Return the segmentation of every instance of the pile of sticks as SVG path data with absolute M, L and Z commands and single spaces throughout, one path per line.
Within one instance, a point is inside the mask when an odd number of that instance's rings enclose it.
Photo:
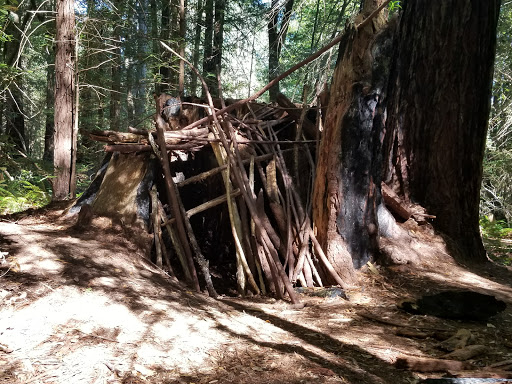
M 127 152 L 154 151 L 161 164 L 165 188 L 166 199 L 169 203 L 168 212 L 159 200 L 155 186 L 151 192 L 153 229 L 155 240 L 156 264 L 174 273 L 162 231 L 167 231 L 186 280 L 199 292 L 200 286 L 196 266 L 198 266 L 210 296 L 218 297 L 210 276 L 209 263 L 202 253 L 189 220 L 191 216 L 219 204 L 227 204 L 233 238 L 236 249 L 237 273 L 237 289 L 242 293 L 266 294 L 270 291 L 279 298 L 289 297 L 293 304 L 299 304 L 299 299 L 293 287 L 297 283 L 304 287 L 323 286 L 327 280 L 334 281 L 343 287 L 344 283 L 336 273 L 324 254 L 312 230 L 310 215 L 307 208 L 310 204 L 302 201 L 296 184 L 299 179 L 304 186 L 311 186 L 313 175 L 311 171 L 301 172 L 298 162 L 300 157 L 307 162 L 309 171 L 314 169 L 314 156 L 310 151 L 315 140 L 305 140 L 303 135 L 295 140 L 279 140 L 275 128 L 293 125 L 297 132 L 302 132 L 292 115 L 278 107 L 260 108 L 257 114 L 249 106 L 247 115 L 242 117 L 227 113 L 218 116 L 212 112 L 206 122 L 197 127 L 168 131 L 168 125 L 160 113 L 155 114 L 155 131 L 144 131 L 132 129 L 127 133 L 108 131 L 89 133 L 91 139 L 107 142 L 106 151 Z M 177 183 L 172 179 L 170 155 L 173 151 L 196 151 L 206 145 L 211 146 L 219 166 Z M 179 187 L 199 181 L 221 172 L 226 193 L 186 212 L 180 196 Z M 285 157 L 293 159 L 294 178 L 290 175 Z M 254 190 L 256 172 L 263 187 L 260 191 Z M 211 100 L 205 107 L 207 111 L 216 111 Z M 268 213 L 264 206 L 270 207 Z

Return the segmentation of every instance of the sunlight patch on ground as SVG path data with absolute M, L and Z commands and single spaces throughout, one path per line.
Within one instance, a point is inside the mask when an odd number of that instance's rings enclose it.
M 469 271 L 466 270 L 459 267 L 453 267 L 451 273 L 424 272 L 424 276 L 433 280 L 434 281 L 438 281 L 443 284 L 453 286 L 454 288 L 465 289 L 475 290 L 475 288 L 480 288 L 484 290 L 489 290 L 498 291 L 512 299 L 512 288 L 503 285 Z

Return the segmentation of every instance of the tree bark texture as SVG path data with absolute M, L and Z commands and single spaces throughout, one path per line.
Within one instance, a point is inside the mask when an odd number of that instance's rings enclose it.
M 53 66 L 54 62 L 54 58 L 52 54 L 49 54 L 47 58 L 47 75 L 46 98 L 45 128 L 43 160 L 53 163 L 54 155 L 54 115 L 53 111 L 54 107 L 55 85 L 55 71 Z
M 490 103 L 491 86 L 495 48 L 496 29 L 500 6 L 500 0 L 450 0 L 442 1 L 416 0 L 403 2 L 403 14 L 399 26 L 390 87 L 393 93 L 389 97 L 387 134 L 385 142 L 388 155 L 385 172 L 385 179 L 407 198 L 427 208 L 429 214 L 435 215 L 434 225 L 439 231 L 449 236 L 464 259 L 476 261 L 487 259 L 479 233 L 479 192 L 482 175 L 482 165 Z
M 54 140 L 55 150 L 54 157 L 55 177 L 53 181 L 53 200 L 65 200 L 73 189 L 71 177 L 73 164 L 72 159 L 74 111 L 74 79 L 75 25 L 74 0 L 57 0 L 57 17 L 56 21 L 57 27 L 56 37 L 57 41 L 56 48 L 55 73 L 55 133 Z
M 376 252 L 378 227 L 377 218 L 377 207 L 380 202 L 381 158 L 380 154 L 381 146 L 380 138 L 384 122 L 382 107 L 388 79 L 388 59 L 392 45 L 392 31 L 385 30 L 386 20 L 386 12 L 382 11 L 369 24 L 358 30 L 352 27 L 341 42 L 338 60 L 331 88 L 331 95 L 322 140 L 320 146 L 313 196 L 313 216 L 319 242 L 324 250 L 327 258 L 344 281 L 351 282 L 355 277 L 355 269 L 365 264 Z M 366 17 L 384 1 L 382 0 L 367 0 L 363 11 L 356 20 L 356 24 Z

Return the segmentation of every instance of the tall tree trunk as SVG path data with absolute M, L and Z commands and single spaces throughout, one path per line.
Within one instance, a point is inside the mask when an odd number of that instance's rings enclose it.
M 195 28 L 194 41 L 194 45 L 192 63 L 196 69 L 198 68 L 201 37 L 201 28 L 203 21 L 203 0 L 197 0 L 196 20 L 195 21 L 196 25 Z M 192 70 L 191 77 L 191 84 L 190 89 L 191 95 L 197 95 L 197 74 Z
M 214 0 L 205 0 L 205 23 L 204 46 L 203 72 L 202 75 L 206 82 L 212 96 L 216 96 L 216 90 L 218 89 L 215 74 L 215 66 L 213 56 L 213 49 L 214 11 Z M 205 95 L 203 89 L 202 94 L 204 98 Z
M 181 0 L 175 1 L 170 1 L 170 25 L 168 41 L 171 47 L 175 52 L 179 52 L 180 48 L 179 12 L 179 3 Z M 171 53 L 167 52 L 167 53 L 169 56 L 169 60 L 167 64 L 169 67 L 169 89 L 173 94 L 177 94 L 179 91 L 179 60 L 176 55 L 169 55 Z
M 54 104 L 55 80 L 54 57 L 51 52 L 47 59 L 47 73 L 46 96 L 45 128 L 44 145 L 43 160 L 53 163 L 54 155 Z
M 450 0 L 442 1 L 416 0 L 405 2 L 398 35 L 398 43 L 391 86 L 393 90 L 388 109 L 389 113 L 387 145 L 389 155 L 395 154 L 396 158 L 390 157 L 386 177 L 387 181 L 398 186 L 406 197 L 426 207 L 429 213 L 436 216 L 434 224 L 437 229 L 450 237 L 463 258 L 469 261 L 487 260 L 479 232 L 479 192 L 482 174 L 482 165 L 489 111 L 497 24 L 500 6 L 500 0 Z
M 113 59 L 111 66 L 111 81 L 110 104 L 109 114 L 110 130 L 118 131 L 120 130 L 121 108 L 121 86 L 122 78 L 121 80 L 122 73 L 121 71 L 123 59 L 123 53 L 121 49 L 121 42 L 122 38 L 121 34 L 122 30 L 120 22 L 115 24 L 112 35 L 113 35 L 114 43 L 116 50 L 112 53 Z M 124 6 L 125 2 L 120 0 L 114 2 L 120 15 L 124 15 L 125 8 Z
M 23 95 L 21 91 L 23 89 L 22 78 L 23 77 L 19 76 L 10 82 L 6 93 L 5 110 L 5 131 L 17 148 L 23 152 L 27 152 L 25 125 Z M 18 25 L 14 25 L 14 21 L 8 21 L 5 30 L 6 34 L 13 37 L 5 41 L 3 49 L 4 63 L 8 66 L 12 67 L 16 69 L 21 69 L 19 61 L 17 59 L 20 48 L 21 32 L 25 27 L 28 20 L 28 11 L 22 23 L 18 23 Z
M 159 41 L 160 37 L 158 23 L 158 12 L 159 10 L 157 0 L 150 0 L 150 6 L 151 34 L 150 32 L 152 43 L 152 51 L 153 55 L 157 55 L 158 52 L 160 52 L 160 46 Z M 156 81 L 154 83 L 154 93 L 158 95 L 162 92 L 160 92 L 160 83 Z M 157 66 L 161 65 L 157 62 Z
M 74 68 L 75 38 L 74 31 L 75 25 L 74 0 L 57 0 L 56 10 L 57 14 L 56 24 L 57 28 L 56 36 L 55 85 L 55 133 L 54 138 L 55 152 L 54 157 L 55 177 L 53 181 L 53 200 L 65 200 L 74 189 L 75 180 L 71 177 L 74 165 L 72 159 L 74 117 Z
M 371 258 L 379 255 L 377 247 L 381 209 L 381 178 L 407 198 L 426 207 L 430 213 L 437 216 L 433 224 L 451 239 L 453 256 L 462 255 L 465 260 L 486 260 L 478 229 L 479 190 L 490 98 L 496 27 L 500 1 L 454 0 L 442 2 L 417 0 L 405 2 L 403 14 L 398 28 L 391 23 L 379 33 L 386 19 L 382 14 L 363 27 L 350 31 L 341 43 L 319 155 L 315 184 L 313 214 L 318 237 L 330 261 L 345 281 L 355 278 L 354 272 Z M 365 0 L 363 12 L 355 20 L 356 25 L 369 15 L 383 0 Z M 395 35 L 394 52 L 392 47 L 394 30 L 398 31 Z
M 110 108 L 109 112 L 110 130 L 116 131 L 120 131 L 121 105 L 121 74 L 120 65 L 118 60 L 114 60 L 111 66 L 111 73 L 112 79 L 110 97 Z M 115 39 L 120 38 L 120 35 L 116 35 Z M 118 54 L 121 55 L 120 51 Z
M 348 283 L 355 279 L 355 269 L 365 264 L 377 251 L 377 236 L 378 232 L 377 209 L 380 202 L 380 176 L 381 172 L 380 151 L 380 135 L 383 129 L 381 109 L 387 82 L 387 63 L 392 44 L 392 34 L 384 28 L 386 21 L 385 10 L 380 15 L 374 18 L 372 23 L 358 30 L 354 28 L 348 31 L 340 46 L 339 56 L 331 88 L 331 95 L 322 139 L 319 151 L 313 198 L 313 216 L 318 238 L 328 259 L 342 279 Z M 385 0 L 366 0 L 364 9 L 356 19 L 356 23 L 366 17 Z
M 171 0 L 163 0 L 162 4 L 161 21 L 160 39 L 168 44 L 170 39 L 171 33 Z M 160 78 L 161 80 L 158 93 L 168 92 L 170 87 L 170 55 L 168 51 L 164 50 L 161 57 L 162 59 L 162 63 L 159 68 Z
M 280 73 L 279 64 L 281 51 L 285 41 L 292 12 L 294 3 L 294 0 L 286 0 L 283 10 L 279 5 L 279 0 L 272 0 L 269 20 L 268 25 L 269 60 L 268 65 L 268 81 L 270 82 L 276 78 Z M 269 90 L 269 97 L 270 101 L 275 101 L 280 91 L 279 86 L 279 82 Z
M 179 54 L 183 57 L 185 57 L 186 39 L 186 13 L 185 15 L 186 7 L 186 0 L 180 0 L 179 15 Z M 179 71 L 178 82 L 179 94 L 181 97 L 184 96 L 185 80 L 185 63 L 183 60 L 179 60 Z
M 215 18 L 214 24 L 213 47 L 213 62 L 212 67 L 214 68 L 215 78 L 215 87 L 217 91 L 214 93 L 218 95 L 218 87 L 219 85 L 217 79 L 220 78 L 222 59 L 224 22 L 225 14 L 225 10 L 226 4 L 225 0 L 215 0 L 215 10 L 214 14 Z
M 146 22 L 146 17 L 145 13 L 147 8 L 147 0 L 139 0 L 140 7 L 137 11 L 137 34 L 138 38 L 137 45 L 137 61 L 135 64 L 135 71 L 134 88 L 133 93 L 135 97 L 134 102 L 135 114 L 140 119 L 145 115 L 146 99 L 146 88 L 147 74 L 146 57 L 148 52 L 147 45 L 148 34 Z

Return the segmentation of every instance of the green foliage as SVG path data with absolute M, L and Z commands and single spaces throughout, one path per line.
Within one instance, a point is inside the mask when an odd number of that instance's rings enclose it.
M 29 208 L 35 208 L 43 206 L 49 203 L 51 199 L 50 171 L 45 163 L 25 157 L 21 157 L 9 140 L 7 136 L 0 136 L 0 214 L 6 214 L 13 213 L 25 210 Z
M 48 175 L 35 173 L 31 171 L 22 170 L 21 173 L 11 180 L 7 179 L 0 179 L 0 214 L 7 214 L 22 211 L 31 208 L 41 207 L 48 204 L 51 199 L 51 194 L 47 189 L 44 182 L 48 179 Z M 0 168 L 0 172 L 3 173 L 7 170 L 4 168 Z
M 14 11 L 16 8 L 12 5 L 6 4 L 6 0 L 0 0 L 0 23 L 3 27 L 5 21 L 8 17 L 9 15 L 9 11 Z M 5 33 L 4 29 L 0 29 L 0 42 L 3 42 L 11 40 L 11 36 Z
M 401 9 L 402 9 L 401 2 L 402 1 L 398 0 L 396 1 L 390 1 L 389 5 L 388 3 L 388 7 L 390 14 L 391 14 Z
M 508 227 L 507 221 L 501 220 L 490 220 L 489 216 L 485 216 L 480 219 L 480 225 L 483 236 L 488 238 L 497 239 L 512 238 L 512 228 Z
M 512 266 L 512 228 L 508 227 L 507 223 L 502 220 L 495 221 L 490 219 L 488 216 L 483 216 L 480 221 L 480 226 L 485 247 L 490 258 L 492 260 L 503 265 Z
M 494 77 L 493 82 L 493 93 L 491 115 L 489 124 L 486 153 L 484 160 L 480 210 L 483 217 L 493 215 L 500 222 L 505 222 L 509 227 L 512 223 L 512 36 L 510 32 L 512 28 L 512 3 L 504 2 L 500 11 L 500 18 L 497 33 L 497 42 Z
M 360 2 L 347 0 L 341 1 L 330 1 L 309 0 L 298 2 L 291 19 L 285 44 L 282 50 L 280 62 L 281 72 L 303 60 L 336 37 L 343 30 L 346 23 L 358 12 Z M 325 82 L 329 83 L 334 68 L 337 56 L 335 51 L 329 51 L 308 65 L 302 68 L 287 78 L 280 82 L 281 91 L 294 101 L 301 102 L 303 95 L 303 86 L 308 84 L 311 94 L 307 102 L 311 102 L 315 91 L 311 85 L 317 83 L 320 87 Z

